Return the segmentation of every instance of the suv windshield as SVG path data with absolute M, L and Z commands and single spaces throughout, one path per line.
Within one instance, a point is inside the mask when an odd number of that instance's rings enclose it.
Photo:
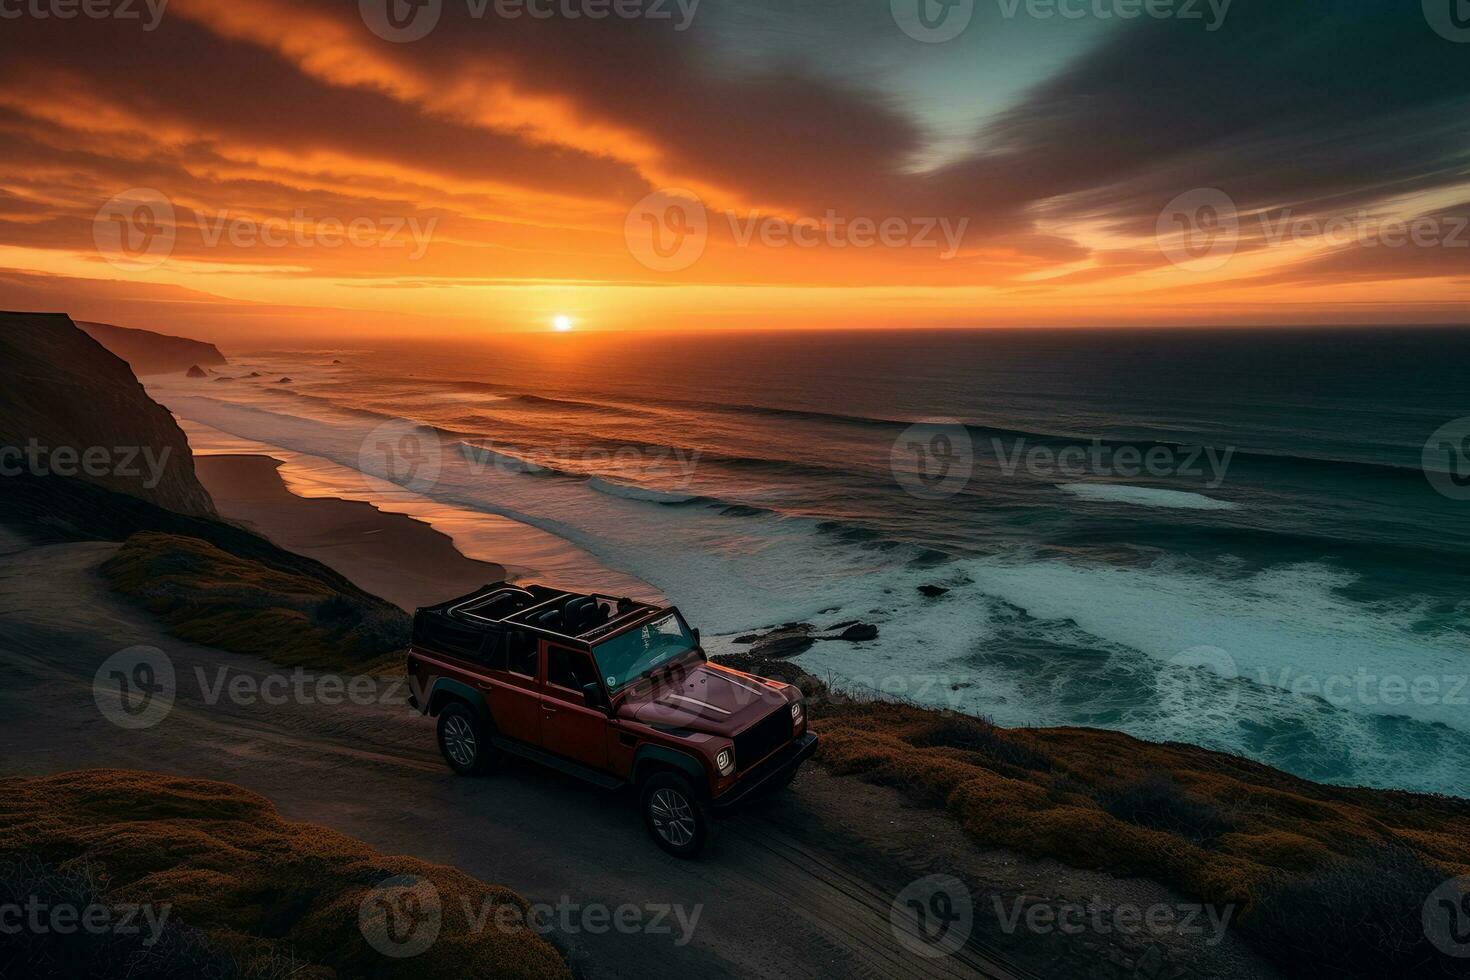
M 661 618 L 623 633 L 595 646 L 593 650 L 597 664 L 611 693 L 636 680 L 645 672 L 695 647 L 697 643 L 677 613 L 671 613 Z

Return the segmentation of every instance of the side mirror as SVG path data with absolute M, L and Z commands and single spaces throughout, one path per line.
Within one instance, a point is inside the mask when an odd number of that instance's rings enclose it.
M 600 686 L 595 682 L 588 682 L 583 684 L 581 689 L 586 703 L 589 707 L 606 708 Z

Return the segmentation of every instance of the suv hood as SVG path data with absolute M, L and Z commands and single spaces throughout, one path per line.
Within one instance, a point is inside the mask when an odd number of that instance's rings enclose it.
M 784 710 L 793 698 L 786 693 L 788 687 L 700 661 L 686 669 L 679 667 L 650 681 L 641 681 L 625 691 L 617 709 L 617 717 L 655 727 L 675 729 L 729 737 L 780 708 Z

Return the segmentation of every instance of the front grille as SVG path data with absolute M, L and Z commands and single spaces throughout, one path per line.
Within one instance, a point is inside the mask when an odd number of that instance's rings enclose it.
M 737 771 L 742 771 L 759 762 L 772 752 L 791 740 L 794 732 L 789 707 L 783 706 L 734 738 L 734 742 Z

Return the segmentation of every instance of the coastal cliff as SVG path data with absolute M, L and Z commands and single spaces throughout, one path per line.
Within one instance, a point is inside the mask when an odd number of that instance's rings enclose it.
M 215 345 L 200 341 L 138 329 L 78 320 L 76 326 L 103 346 L 127 362 L 136 375 L 177 373 L 186 371 L 195 366 L 209 367 L 227 365 L 228 361 Z
M 211 517 L 216 513 L 211 498 L 197 479 L 186 437 L 169 412 L 149 397 L 126 362 L 86 334 L 65 314 L 19 313 L 0 313 L 0 462 L 6 478 L 22 476 L 71 478 L 125 494 L 182 514 Z

